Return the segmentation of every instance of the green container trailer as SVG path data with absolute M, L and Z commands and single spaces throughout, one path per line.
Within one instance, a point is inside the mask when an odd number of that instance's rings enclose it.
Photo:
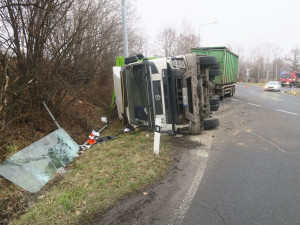
M 220 69 L 221 73 L 218 75 L 216 75 L 214 80 L 215 86 L 215 94 L 219 95 L 222 99 L 225 95 L 228 96 L 233 96 L 235 92 L 235 84 L 237 79 L 238 69 L 238 63 L 239 57 L 228 49 L 229 48 L 223 47 L 201 47 L 197 48 L 193 48 L 191 49 L 191 53 L 195 53 L 199 55 L 216 56 L 218 61 L 220 65 Z

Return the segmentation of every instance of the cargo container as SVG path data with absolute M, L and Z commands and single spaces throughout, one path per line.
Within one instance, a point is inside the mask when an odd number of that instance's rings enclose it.
M 193 48 L 191 49 L 191 53 L 195 53 L 199 55 L 216 56 L 217 60 L 220 65 L 220 69 L 221 73 L 220 74 L 215 76 L 214 80 L 215 86 L 215 94 L 220 96 L 221 100 L 224 96 L 226 96 L 230 97 L 234 95 L 235 91 L 235 84 L 237 79 L 238 69 L 238 63 L 239 57 L 228 49 L 229 48 L 223 47 L 200 47 L 198 48 Z

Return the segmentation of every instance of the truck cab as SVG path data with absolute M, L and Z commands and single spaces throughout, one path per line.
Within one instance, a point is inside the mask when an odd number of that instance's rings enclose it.
M 300 87 L 300 73 L 295 71 L 291 72 L 293 73 L 281 73 L 280 76 L 280 82 L 282 87 L 286 86 L 295 87 Z
M 118 112 L 120 119 L 126 119 L 130 125 L 137 126 L 145 124 L 153 128 L 155 127 L 155 118 L 161 119 L 161 127 L 162 131 L 179 131 L 194 134 L 198 134 L 202 132 L 204 123 L 202 122 L 210 116 L 209 87 L 209 68 L 200 68 L 200 62 L 201 58 L 195 54 L 182 55 L 130 63 L 121 67 L 113 67 L 114 77 L 114 81 Z

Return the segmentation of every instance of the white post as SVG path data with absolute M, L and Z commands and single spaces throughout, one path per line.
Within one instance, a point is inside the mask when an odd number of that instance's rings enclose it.
M 156 118 L 155 121 L 155 126 L 154 141 L 154 146 L 153 151 L 154 149 L 154 154 L 159 155 L 160 141 L 161 124 L 161 120 L 160 118 Z

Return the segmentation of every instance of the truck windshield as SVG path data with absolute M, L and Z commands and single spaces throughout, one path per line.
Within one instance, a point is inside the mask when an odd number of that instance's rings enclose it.
M 280 78 L 289 78 L 289 74 L 282 74 L 281 73 Z
M 186 66 L 183 58 L 172 58 L 172 63 L 173 67 L 184 68 L 186 68 Z

